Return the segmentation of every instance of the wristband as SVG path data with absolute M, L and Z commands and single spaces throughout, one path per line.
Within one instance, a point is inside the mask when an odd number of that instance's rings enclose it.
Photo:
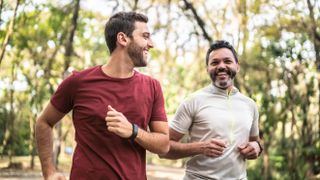
M 137 136 L 138 132 L 138 126 L 137 125 L 132 123 L 132 135 L 130 137 L 130 142 L 131 140 L 132 144 Z
M 258 152 L 258 156 L 260 156 L 263 150 L 263 148 L 259 141 L 258 140 L 256 141 L 260 149 L 259 154 Z

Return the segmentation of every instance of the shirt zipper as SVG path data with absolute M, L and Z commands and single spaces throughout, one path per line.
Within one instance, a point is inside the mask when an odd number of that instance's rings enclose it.
M 227 93 L 227 99 L 228 109 L 230 113 L 230 118 L 231 120 L 229 124 L 229 141 L 230 145 L 234 143 L 235 139 L 234 135 L 235 117 L 233 111 L 231 100 L 230 93 L 231 95 L 231 91 L 230 91 L 228 92 Z

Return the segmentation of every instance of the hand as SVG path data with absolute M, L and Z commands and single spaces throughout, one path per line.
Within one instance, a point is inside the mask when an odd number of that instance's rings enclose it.
M 46 178 L 44 179 L 47 180 L 66 180 L 65 176 L 62 174 L 58 172 L 56 172 L 50 175 Z
M 226 145 L 224 141 L 220 139 L 211 139 L 211 140 L 204 143 L 203 152 L 204 155 L 211 157 L 218 157 L 222 155 L 224 150 L 226 147 Z
M 108 131 L 109 131 L 123 138 L 129 138 L 132 134 L 132 125 L 122 113 L 117 111 L 109 105 L 108 106 L 108 110 L 107 115 L 105 119 Z
M 251 141 L 244 145 L 239 146 L 238 148 L 240 152 L 240 154 L 241 154 L 247 159 L 255 159 L 259 156 L 260 148 L 257 142 L 255 141 Z

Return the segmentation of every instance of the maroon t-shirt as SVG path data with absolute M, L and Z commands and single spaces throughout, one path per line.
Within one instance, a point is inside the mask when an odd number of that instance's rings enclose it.
M 111 180 L 120 179 L 141 180 L 146 179 L 146 150 L 136 143 L 132 143 L 127 139 L 122 138 L 107 130 L 105 119 L 107 112 L 107 106 L 110 105 L 118 111 L 123 113 L 129 121 L 136 124 L 145 131 L 150 121 L 167 121 L 164 106 L 164 101 L 162 91 L 158 81 L 150 77 L 135 71 L 133 77 L 122 79 L 116 78 L 112 78 L 103 73 L 100 65 L 80 72 L 75 72 L 62 82 L 51 99 L 51 104 L 59 111 L 63 113 L 67 113 L 72 109 L 73 120 L 75 131 L 75 137 L 77 144 L 74 154 L 70 178 L 78 180 L 83 179 L 95 180 L 100 179 L 109 179 Z

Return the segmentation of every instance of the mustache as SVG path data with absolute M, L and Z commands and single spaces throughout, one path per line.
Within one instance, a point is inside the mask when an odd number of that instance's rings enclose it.
M 231 79 L 232 77 L 232 79 L 236 76 L 237 72 L 232 69 L 231 69 L 227 67 L 225 68 L 220 68 L 216 69 L 213 73 L 212 71 L 212 76 L 217 76 L 218 74 L 219 73 L 224 72 L 230 76 Z

